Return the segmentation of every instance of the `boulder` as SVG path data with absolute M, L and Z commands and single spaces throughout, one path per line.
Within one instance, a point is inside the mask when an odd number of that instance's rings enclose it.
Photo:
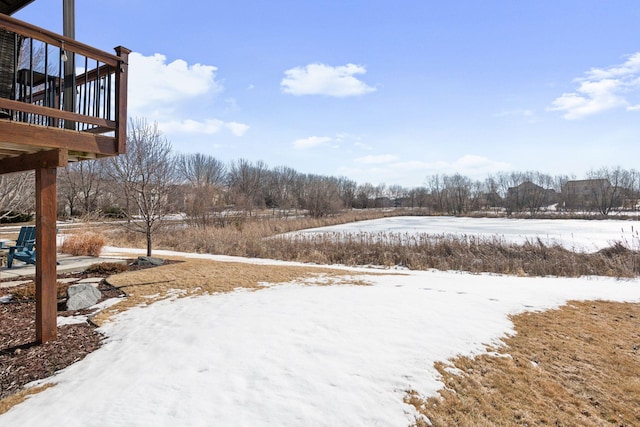
M 67 310 L 78 310 L 90 307 L 96 304 L 101 297 L 101 293 L 94 285 L 87 283 L 81 283 L 79 284 L 70 285 L 67 291 Z
M 139 256 L 137 260 L 133 262 L 134 265 L 147 266 L 157 266 L 162 265 L 164 264 L 164 260 L 159 258 L 146 256 Z

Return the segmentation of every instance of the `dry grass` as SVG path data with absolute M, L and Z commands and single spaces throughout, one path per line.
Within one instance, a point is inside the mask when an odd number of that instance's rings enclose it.
M 100 262 L 102 263 L 91 264 L 85 271 L 85 273 L 90 274 L 94 274 L 100 276 L 108 276 L 126 272 L 129 270 L 129 266 L 120 263 L 112 262 Z
M 165 298 L 229 292 L 239 288 L 260 289 L 266 284 L 287 283 L 295 280 L 315 284 L 367 284 L 354 278 L 358 273 L 326 268 L 262 265 L 234 262 L 217 262 L 208 260 L 188 259 L 180 259 L 184 261 L 153 268 L 114 275 L 108 278 L 108 283 L 121 289 L 127 294 L 127 298 L 94 317 L 93 321 L 99 325 L 112 316 L 133 307 L 148 304 Z
M 640 304 L 605 302 L 572 302 L 557 310 L 522 314 L 511 317 L 515 325 L 516 335 L 504 339 L 505 346 L 497 350 L 501 355 L 481 355 L 474 358 L 459 357 L 447 363 L 435 364 L 446 387 L 440 391 L 440 396 L 423 400 L 414 392 L 408 393 L 406 401 L 414 406 L 436 426 L 511 426 L 515 425 L 594 426 L 612 425 L 621 426 L 640 426 Z M 415 425 L 422 426 L 430 425 L 424 420 L 418 420 Z M 460 370 L 452 372 L 451 366 Z
M 640 250 L 631 250 L 618 243 L 598 253 L 577 253 L 557 245 L 546 245 L 540 240 L 519 244 L 509 243 L 499 238 L 486 238 L 475 236 L 438 235 L 383 232 L 377 233 L 329 233 L 313 235 L 281 236 L 282 233 L 309 228 L 416 212 L 400 210 L 396 211 L 354 211 L 326 218 L 245 218 L 226 227 L 211 227 L 204 229 L 180 226 L 173 229 L 169 228 L 156 236 L 154 247 L 189 252 L 208 253 L 325 264 L 402 266 L 417 270 L 458 270 L 476 273 L 484 272 L 525 276 L 551 276 L 574 277 L 593 275 L 617 277 L 637 277 L 640 273 Z M 144 247 L 143 235 L 116 230 L 109 233 L 109 242 L 115 246 Z
M 23 402 L 31 395 L 36 394 L 56 385 L 53 383 L 49 383 L 41 386 L 27 388 L 4 399 L 0 399 L 0 415 L 5 413 L 14 406 L 19 404 Z
M 92 256 L 96 257 L 99 256 L 102 249 L 105 244 L 105 239 L 99 234 L 92 232 L 80 232 L 80 233 L 68 235 L 64 240 L 64 241 L 60 248 L 61 252 L 77 256 Z
M 547 245 L 539 240 L 521 244 L 509 243 L 501 239 L 472 236 L 437 235 L 381 232 L 373 233 L 314 234 L 272 238 L 268 240 L 270 256 L 278 259 L 351 265 L 364 265 L 369 264 L 390 266 L 401 265 L 416 270 L 438 269 L 466 271 L 476 273 L 485 272 L 523 276 L 553 276 L 576 277 L 590 275 L 621 277 L 636 277 L 640 272 L 640 252 L 628 249 L 620 244 L 596 253 L 573 252 L 558 245 Z
M 320 218 L 302 217 L 281 217 L 271 216 L 265 213 L 259 216 L 239 216 L 221 226 L 211 226 L 206 228 L 192 227 L 186 227 L 181 223 L 174 227 L 170 225 L 160 233 L 154 236 L 154 248 L 190 252 L 222 254 L 236 256 L 261 257 L 268 257 L 270 244 L 264 240 L 272 236 L 293 231 L 400 215 L 408 215 L 419 211 L 386 211 L 385 210 L 355 210 Z M 125 247 L 145 247 L 145 236 L 141 233 L 129 232 L 120 227 L 112 227 L 107 231 L 103 232 L 111 245 Z
M 11 294 L 14 300 L 23 301 L 31 300 L 35 300 L 36 291 L 36 287 L 35 282 L 30 282 L 23 285 L 16 287 L 11 290 Z M 57 299 L 65 298 L 69 284 L 58 281 L 56 282 L 57 294 Z

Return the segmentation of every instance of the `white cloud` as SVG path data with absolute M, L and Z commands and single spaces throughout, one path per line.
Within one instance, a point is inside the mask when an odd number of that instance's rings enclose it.
M 389 154 L 383 155 L 369 155 L 355 159 L 354 162 L 364 164 L 383 164 L 392 162 L 398 160 L 397 156 Z
M 628 57 L 628 58 L 623 64 L 605 69 L 592 68 L 589 72 L 586 73 L 588 79 L 595 80 L 605 79 L 617 77 L 624 77 L 630 75 L 635 75 L 640 73 L 640 51 Z
M 157 122 L 160 129 L 170 137 L 181 138 L 185 135 L 212 135 L 227 131 L 236 136 L 243 136 L 249 128 L 247 124 L 231 121 L 224 121 L 217 118 L 202 117 L 203 107 L 224 90 L 223 86 L 216 78 L 217 66 L 198 64 L 190 65 L 184 60 L 178 59 L 168 63 L 164 55 L 157 53 L 151 56 L 145 56 L 134 51 L 129 57 L 130 68 L 129 77 L 128 109 L 131 116 L 142 117 Z M 238 108 L 235 98 L 230 97 L 224 100 L 227 112 L 235 112 Z
M 640 93 L 640 51 L 630 56 L 623 64 L 603 69 L 593 68 L 585 73 L 585 77 L 574 79 L 579 85 L 575 92 L 565 93 L 554 100 L 548 110 L 564 112 L 563 118 L 570 120 L 580 119 L 587 116 L 618 108 L 625 107 L 627 111 L 638 111 L 637 106 L 631 106 L 627 98 L 630 93 Z
M 281 82 L 281 88 L 283 92 L 295 95 L 323 95 L 337 97 L 345 97 L 363 95 L 377 90 L 355 77 L 355 75 L 366 73 L 366 68 L 362 66 L 349 63 L 343 66 L 339 66 L 333 67 L 328 65 L 315 63 L 307 65 L 303 67 L 296 67 L 285 71 L 285 77 Z
M 297 149 L 307 149 L 319 146 L 324 145 L 332 141 L 333 139 L 329 137 L 324 137 L 313 136 L 305 138 L 298 139 L 293 142 L 293 147 Z
M 219 133 L 224 129 L 228 130 L 236 136 L 242 136 L 249 128 L 249 126 L 238 122 L 227 122 L 217 119 L 208 119 L 203 121 L 199 121 L 188 119 L 178 121 L 163 121 L 159 123 L 159 127 L 163 132 L 168 133 L 195 134 L 211 135 Z
M 362 142 L 356 142 L 355 141 L 354 146 L 360 149 L 367 150 L 371 150 L 374 148 L 370 145 Z
M 236 136 L 242 136 L 246 133 L 249 128 L 249 126 L 245 124 L 236 122 L 229 122 L 224 125 Z
M 215 78 L 216 66 L 198 64 L 190 65 L 183 60 L 178 59 L 168 63 L 166 56 L 157 53 L 151 56 L 145 56 L 136 52 L 132 52 L 129 57 L 129 91 L 128 98 L 129 108 L 134 115 L 140 115 L 150 109 L 155 110 L 162 109 L 163 106 L 169 107 L 175 102 L 206 95 L 214 95 L 222 91 L 223 87 Z

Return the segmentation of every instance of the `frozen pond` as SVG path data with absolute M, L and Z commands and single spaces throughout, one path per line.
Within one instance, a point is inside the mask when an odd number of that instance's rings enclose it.
M 364 233 L 380 233 L 413 234 L 422 233 L 439 235 L 475 236 L 489 239 L 498 238 L 507 242 L 522 243 L 540 238 L 543 243 L 548 244 L 556 243 L 573 250 L 591 252 L 607 247 L 618 241 L 633 249 L 640 249 L 640 239 L 639 235 L 640 221 L 620 220 L 520 219 L 492 218 L 471 218 L 440 216 L 430 216 L 428 217 L 394 217 L 304 230 L 294 234 L 333 233 L 349 233 L 353 234 Z

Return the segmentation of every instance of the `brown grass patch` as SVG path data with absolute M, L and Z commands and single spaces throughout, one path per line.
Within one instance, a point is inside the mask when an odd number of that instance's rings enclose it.
M 56 385 L 52 383 L 48 383 L 41 386 L 31 387 L 20 391 L 4 399 L 0 400 L 0 415 L 5 413 L 14 406 L 23 402 L 31 395 L 36 394 Z
M 92 256 L 96 257 L 99 256 L 102 249 L 105 244 L 105 239 L 99 234 L 92 232 L 80 232 L 82 233 L 73 234 L 66 236 L 60 248 L 61 252 L 77 256 Z
M 520 314 L 512 317 L 517 334 L 504 339 L 505 346 L 497 349 L 501 356 L 485 354 L 473 358 L 459 357 L 448 363 L 437 363 L 436 368 L 441 375 L 446 388 L 439 392 L 440 396 L 423 399 L 414 392 L 409 392 L 406 401 L 414 406 L 436 426 L 511 426 L 515 425 L 594 426 L 610 425 L 623 426 L 640 426 L 640 303 L 590 302 L 572 302 L 556 310 Z M 425 426 L 429 424 L 419 419 L 414 425 Z M 451 367 L 458 368 L 457 373 L 452 373 Z
M 35 282 L 30 282 L 11 289 L 10 292 L 14 300 L 23 301 L 31 300 L 35 300 L 36 291 L 36 287 Z M 56 282 L 57 294 L 57 299 L 65 298 L 69 285 L 70 284 L 58 281 Z
M 125 272 L 129 270 L 129 266 L 124 264 L 113 262 L 100 262 L 102 263 L 91 264 L 85 271 L 85 273 L 90 274 L 101 276 L 106 276 L 113 275 Z
M 344 283 L 353 284 L 367 284 L 363 281 L 351 279 L 355 276 L 365 274 L 355 272 L 326 268 L 251 264 L 238 262 L 221 262 L 197 259 L 179 259 L 183 261 L 154 268 L 117 274 L 108 278 L 108 283 L 126 292 L 128 296 L 123 301 L 94 317 L 93 321 L 99 325 L 113 315 L 135 306 L 143 305 L 172 296 L 178 297 L 226 292 L 230 292 L 238 288 L 259 289 L 263 288 L 265 283 L 273 284 L 290 282 L 296 280 L 306 281 L 315 285 L 322 284 L 328 285 Z

